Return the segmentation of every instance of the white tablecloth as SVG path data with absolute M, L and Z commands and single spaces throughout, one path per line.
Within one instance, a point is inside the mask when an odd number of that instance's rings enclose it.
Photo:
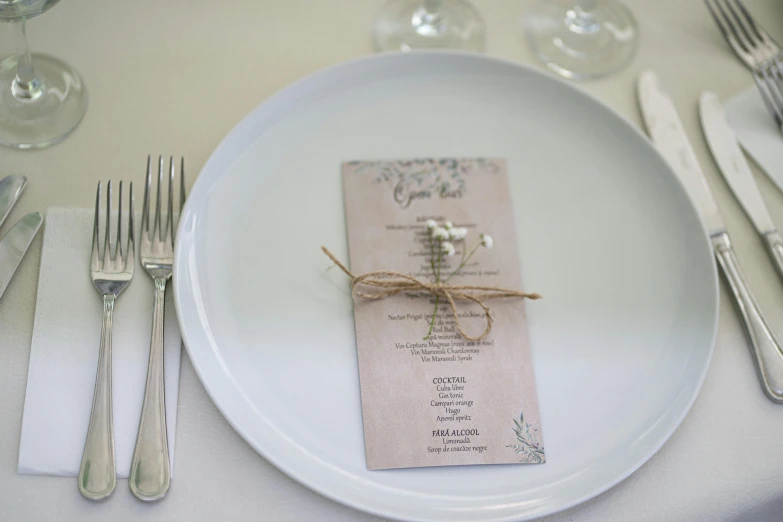
M 51 206 L 92 206 L 96 180 L 110 178 L 141 179 L 147 153 L 182 154 L 187 158 L 191 181 L 224 134 L 249 111 L 274 92 L 306 74 L 341 61 L 372 53 L 368 27 L 383 0 L 231 0 L 219 3 L 202 0 L 158 0 L 116 1 L 66 0 L 28 26 L 33 50 L 53 53 L 75 65 L 82 73 L 92 97 L 86 119 L 70 139 L 48 150 L 33 152 L 0 150 L 0 174 L 22 173 L 31 181 L 12 218 Z M 157 521 L 342 521 L 378 520 L 323 498 L 285 476 L 246 445 L 213 406 L 185 356 L 183 360 L 176 451 L 177 477 L 167 498 L 159 504 L 141 504 L 128 493 L 123 479 L 112 497 L 100 505 L 81 499 L 74 479 L 17 476 L 16 467 L 41 245 L 38 237 L 0 304 L 0 520 L 11 522 L 70 520 Z M 681 427 L 656 456 L 624 482 L 590 502 L 546 520 L 553 521 L 783 521 L 783 406 L 774 405 L 762 395 L 739 321 L 722 284 L 720 325 L 714 359 L 701 393 Z M 752 78 L 724 44 L 702 2 L 627 0 L 642 28 L 639 54 L 628 69 L 608 79 L 584 84 L 584 88 L 639 124 L 634 83 L 640 69 L 656 69 L 676 102 L 725 218 L 748 279 L 773 326 L 783 335 L 783 288 L 755 232 L 713 165 L 697 121 L 696 99 L 703 88 L 715 91 L 724 99 L 752 85 Z M 475 0 L 488 25 L 488 54 L 529 63 L 534 61 L 521 32 L 520 19 L 530 0 Z M 747 0 L 747 5 L 770 32 L 783 42 L 783 7 L 778 0 Z M 756 170 L 759 185 L 776 223 L 783 227 L 783 194 Z M 10 52 L 7 26 L 1 26 L 0 53 Z

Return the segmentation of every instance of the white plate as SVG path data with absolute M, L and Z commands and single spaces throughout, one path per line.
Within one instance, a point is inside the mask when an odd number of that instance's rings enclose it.
M 355 508 L 393 518 L 428 521 L 518 520 L 536 517 L 573 506 L 610 488 L 646 462 L 677 428 L 698 393 L 711 356 L 717 321 L 717 278 L 707 238 L 693 207 L 663 159 L 633 126 L 604 105 L 566 83 L 520 65 L 475 55 L 425 53 L 381 55 L 333 67 L 296 83 L 259 106 L 234 129 L 212 155 L 191 192 L 177 238 L 175 292 L 181 329 L 194 367 L 216 405 L 248 443 L 286 473 L 320 493 Z M 344 160 L 447 156 L 504 157 L 508 160 L 525 285 L 546 297 L 527 308 L 547 457 L 547 464 L 367 471 L 365 464 L 352 307 L 346 281 L 319 251 L 322 244 L 347 260 L 340 166 Z

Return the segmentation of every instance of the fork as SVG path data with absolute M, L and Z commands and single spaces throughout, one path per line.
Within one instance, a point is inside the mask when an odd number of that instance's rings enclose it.
M 770 37 L 768 33 L 755 22 L 741 0 L 704 0 L 724 37 L 737 55 L 751 70 L 755 82 L 767 109 L 778 127 L 783 131 L 783 56 L 779 45 Z
M 706 5 L 724 37 L 737 56 L 753 71 L 758 71 L 770 62 L 779 60 L 781 56 L 781 48 L 769 35 L 766 31 L 757 24 L 743 4 L 741 0 L 705 0 Z
M 165 226 L 161 206 L 162 179 L 164 167 L 163 156 L 159 156 L 155 214 L 151 228 L 150 223 L 152 182 L 151 157 L 148 156 L 140 241 L 141 264 L 154 281 L 154 308 L 149 360 L 144 400 L 137 438 L 130 471 L 129 486 L 133 495 L 142 500 L 151 501 L 160 499 L 167 493 L 170 483 L 170 470 L 166 420 L 163 364 L 165 291 L 172 274 L 175 227 L 173 209 L 175 176 L 174 159 L 169 158 L 169 178 Z M 184 172 L 184 158 L 180 160 L 180 210 L 184 203 L 185 197 Z
M 753 72 L 753 77 L 759 91 L 766 107 L 779 129 L 783 132 L 783 74 L 781 71 L 781 63 L 779 59 L 764 66 L 759 70 Z
M 122 216 L 123 182 L 119 183 L 119 208 L 117 222 L 116 246 L 112 252 L 111 221 L 112 184 L 110 180 L 107 187 L 105 239 L 100 244 L 99 221 L 102 185 L 98 184 L 96 199 L 90 270 L 93 283 L 103 300 L 103 319 L 98 363 L 90 421 L 78 478 L 79 490 L 87 499 L 98 500 L 109 496 L 116 487 L 116 477 L 112 409 L 112 328 L 113 312 L 116 300 L 132 280 L 135 261 L 133 184 L 130 184 L 129 199 L 128 238 L 124 252 L 122 246 Z

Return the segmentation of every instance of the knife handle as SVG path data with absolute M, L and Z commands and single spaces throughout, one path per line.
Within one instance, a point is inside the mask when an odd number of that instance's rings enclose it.
M 755 357 L 759 375 L 764 391 L 771 400 L 778 403 L 783 403 L 783 351 L 778 340 L 765 319 L 749 287 L 741 269 L 727 233 L 723 232 L 711 237 L 715 254 L 724 275 L 730 286 L 744 323 L 745 329 Z
M 764 234 L 763 235 L 767 248 L 773 260 L 779 275 L 783 278 L 783 238 L 777 230 L 773 230 Z

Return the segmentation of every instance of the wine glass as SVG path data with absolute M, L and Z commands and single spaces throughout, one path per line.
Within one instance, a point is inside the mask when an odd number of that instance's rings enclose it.
M 620 69 L 630 62 L 636 52 L 638 40 L 638 29 L 634 17 L 626 7 L 615 0 L 544 0 L 525 15 L 524 26 L 527 37 L 538 58 L 551 70 L 565 77 L 578 80 L 596 78 L 610 74 Z
M 21 149 L 40 148 L 59 142 L 72 132 L 82 119 L 87 108 L 88 98 L 86 89 L 78 72 L 67 64 L 49 55 L 31 54 L 27 43 L 26 30 L 26 20 L 39 15 L 56 5 L 59 0 L 0 0 L 0 21 L 9 22 L 12 27 L 15 44 L 15 54 L 0 61 L 0 144 Z
M 378 14 L 374 22 L 373 33 L 375 46 L 377 51 L 409 51 L 415 49 L 445 48 L 478 51 L 483 51 L 485 43 L 485 24 L 480 14 L 468 0 L 389 0 Z

